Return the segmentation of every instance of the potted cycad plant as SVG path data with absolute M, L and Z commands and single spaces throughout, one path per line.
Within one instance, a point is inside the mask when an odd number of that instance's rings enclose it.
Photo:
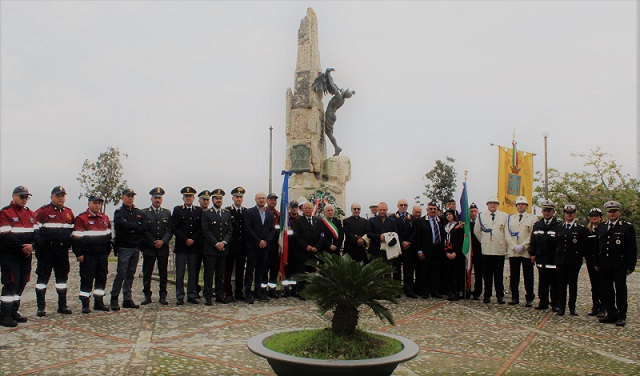
M 360 306 L 368 306 L 382 320 L 394 324 L 393 314 L 382 302 L 397 303 L 397 298 L 402 290 L 399 282 L 389 277 L 395 269 L 379 258 L 367 264 L 354 261 L 347 255 L 318 254 L 318 261 L 310 261 L 309 265 L 314 266 L 318 272 L 299 275 L 297 279 L 305 283 L 305 287 L 301 294 L 306 298 L 315 302 L 321 315 L 329 311 L 333 312 L 330 328 L 311 330 L 295 329 L 265 332 L 250 339 L 247 345 L 252 352 L 267 359 L 274 372 L 279 375 L 297 375 L 305 373 L 315 375 L 357 374 L 378 375 L 390 375 L 399 363 L 409 360 L 417 355 L 419 349 L 415 343 L 403 337 L 380 332 L 367 332 L 357 329 Z

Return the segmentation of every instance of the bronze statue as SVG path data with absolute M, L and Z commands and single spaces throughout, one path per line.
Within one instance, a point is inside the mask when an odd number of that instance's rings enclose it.
M 326 94 L 328 93 L 333 95 L 327 106 L 325 113 L 325 131 L 335 150 L 334 156 L 338 156 L 342 150 L 337 144 L 337 142 L 333 134 L 334 125 L 337 118 L 336 116 L 336 112 L 344 103 L 346 99 L 355 95 L 355 91 L 348 88 L 344 89 L 339 89 L 333 80 L 330 74 L 335 69 L 331 68 L 327 68 L 325 72 L 319 74 L 312 84 L 312 88 L 315 92 Z

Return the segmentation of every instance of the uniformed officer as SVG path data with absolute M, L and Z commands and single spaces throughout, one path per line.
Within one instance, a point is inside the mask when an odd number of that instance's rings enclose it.
M 175 236 L 175 244 L 174 248 L 176 269 L 176 305 L 183 305 L 185 296 L 184 281 L 185 268 L 187 271 L 187 302 L 194 304 L 198 304 L 196 287 L 199 276 L 196 272 L 202 250 L 202 227 L 201 222 L 203 209 L 193 205 L 196 191 L 193 187 L 187 186 L 180 191 L 182 192 L 184 205 L 174 207 L 173 213 L 170 221 L 172 232 Z
M 108 257 L 112 247 L 111 238 L 112 231 L 109 217 L 101 212 L 103 199 L 96 196 L 90 196 L 88 202 L 88 209 L 76 217 L 74 221 L 74 228 L 72 234 L 72 248 L 80 265 L 80 289 L 79 298 L 82 303 L 82 314 L 90 313 L 89 303 L 92 292 L 94 296 L 94 309 L 102 311 L 109 311 L 109 307 L 105 306 L 103 301 L 108 271 Z
M 204 289 L 205 305 L 212 305 L 213 291 L 213 280 L 215 274 L 215 290 L 216 302 L 225 304 L 229 301 L 224 297 L 223 278 L 226 258 L 228 254 L 228 245 L 231 241 L 233 228 L 231 220 L 231 214 L 229 210 L 222 208 L 222 204 L 225 193 L 222 189 L 216 189 L 211 192 L 211 196 L 213 200 L 213 207 L 204 211 L 202 215 L 202 231 L 204 239 L 203 255 L 204 263 Z
M 55 186 L 51 192 L 51 202 L 39 208 L 35 213 L 36 218 L 40 224 L 40 238 L 36 245 L 36 251 L 37 265 L 36 270 L 37 278 L 35 291 L 37 303 L 37 316 L 41 317 L 46 315 L 46 288 L 53 270 L 55 273 L 55 285 L 58 296 L 58 313 L 71 314 L 72 312 L 67 305 L 67 281 L 70 268 L 69 259 L 69 249 L 71 245 L 71 235 L 73 228 L 74 215 L 71 209 L 64 205 L 67 193 L 63 186 Z
M 115 237 L 114 244 L 115 242 L 114 251 L 117 251 L 118 262 L 117 267 L 117 273 L 113 282 L 111 293 L 111 309 L 115 311 L 119 310 L 118 299 L 121 290 L 123 294 L 123 308 L 131 308 L 138 309 L 139 305 L 134 302 L 132 298 L 132 286 L 136 271 L 141 247 L 144 241 L 148 226 L 144 213 L 134 205 L 134 200 L 136 193 L 131 189 L 128 188 L 123 190 L 121 198 L 123 205 L 115 210 L 114 219 Z
M 539 310 L 545 310 L 549 308 L 549 304 L 551 304 L 553 311 L 557 313 L 559 303 L 558 292 L 557 275 L 555 261 L 555 251 L 557 247 L 557 238 L 556 233 L 559 222 L 555 217 L 555 203 L 549 199 L 541 201 L 540 206 L 542 209 L 543 218 L 534 224 L 529 251 L 532 263 L 534 263 L 538 269 L 538 287 L 539 305 L 534 309 Z
M 13 191 L 11 204 L 0 210 L 0 265 L 2 289 L 0 301 L 0 326 L 15 327 L 19 323 L 27 322 L 27 318 L 18 312 L 22 293 L 28 281 L 31 269 L 32 253 L 39 236 L 39 226 L 34 213 L 25 205 L 31 195 L 26 187 L 18 186 Z
M 486 203 L 488 210 L 480 213 L 478 216 L 478 222 L 474 228 L 474 232 L 476 236 L 481 242 L 483 257 L 483 278 L 485 287 L 483 303 L 489 303 L 492 295 L 492 284 L 495 284 L 496 299 L 499 304 L 504 304 L 504 283 L 503 279 L 504 267 L 504 261 L 507 250 L 507 245 L 505 237 L 505 229 L 507 225 L 507 214 L 498 210 L 499 200 L 495 196 L 488 199 Z
M 586 263 L 591 286 L 592 308 L 588 315 L 590 316 L 605 317 L 605 306 L 601 288 L 600 275 L 596 268 L 596 258 L 599 246 L 597 236 L 597 228 L 602 221 L 603 217 L 602 210 L 598 208 L 592 208 L 589 213 L 589 222 L 586 227 L 588 232 L 588 249 L 584 256 Z
M 633 224 L 621 219 L 621 204 L 616 201 L 609 201 L 604 204 L 604 208 L 607 214 L 608 221 L 599 225 L 597 229 L 599 244 L 599 252 L 597 256 L 597 267 L 601 277 L 603 295 L 606 307 L 606 316 L 598 320 L 603 323 L 610 323 L 615 322 L 617 326 L 625 326 L 627 310 L 627 278 L 635 269 L 637 254 L 636 233 Z
M 517 214 L 508 215 L 505 237 L 507 242 L 507 254 L 509 259 L 510 269 L 510 289 L 512 294 L 512 298 L 508 305 L 515 305 L 519 304 L 520 269 L 522 269 L 525 291 L 526 307 L 531 307 L 535 297 L 534 288 L 534 269 L 529 252 L 531 235 L 535 223 L 537 219 L 534 215 L 527 213 L 528 202 L 525 196 L 519 196 L 516 200 L 516 204 Z
M 274 226 L 276 230 L 276 233 L 272 241 L 269 245 L 269 249 L 263 274 L 262 285 L 263 293 L 268 290 L 266 293 L 268 297 L 278 299 L 279 297 L 276 291 L 278 274 L 280 269 L 280 263 L 279 242 L 281 213 L 276 209 L 278 197 L 274 192 L 267 195 L 267 200 L 266 209 L 272 213 L 274 217 Z
M 245 265 L 247 260 L 246 249 L 244 243 L 244 225 L 243 212 L 248 209 L 242 206 L 243 201 L 243 197 L 246 192 L 244 188 L 239 186 L 231 190 L 233 204 L 226 208 L 231 214 L 232 228 L 232 239 L 228 246 L 229 254 L 226 260 L 224 279 L 225 298 L 229 301 L 242 300 L 246 299 L 243 293 Z M 231 282 L 235 270 L 234 290 Z
M 199 205 L 205 212 L 209 207 L 211 203 L 211 191 L 207 190 L 202 190 L 198 195 L 198 199 Z M 201 298 L 201 296 L 202 287 L 199 283 L 199 278 L 202 268 L 204 261 L 202 253 L 200 253 L 199 258 L 196 269 L 196 274 L 198 278 L 196 282 L 197 300 Z
M 171 231 L 170 224 L 171 211 L 161 207 L 165 190 L 160 187 L 155 187 L 150 192 L 152 206 L 143 210 L 148 226 L 148 230 L 145 236 L 146 240 L 142 247 L 143 261 L 143 291 L 145 298 L 141 305 L 152 303 L 151 278 L 156 260 L 158 264 L 159 284 L 159 303 L 163 305 L 167 305 L 167 280 L 169 249 L 169 243 L 173 235 Z
M 578 283 L 578 277 L 582 264 L 584 255 L 588 248 L 587 242 L 588 236 L 586 228 L 575 221 L 576 205 L 568 204 L 563 207 L 564 217 L 564 222 L 558 226 L 557 237 L 557 245 L 554 262 L 557 266 L 559 293 L 559 308 L 557 315 L 563 317 L 567 303 L 567 285 L 569 289 L 569 299 L 568 303 L 570 314 L 577 317 L 576 306 Z

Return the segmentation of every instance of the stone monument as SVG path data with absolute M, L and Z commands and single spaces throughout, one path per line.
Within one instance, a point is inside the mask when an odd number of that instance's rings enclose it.
M 349 156 L 337 155 L 327 159 L 325 136 L 324 107 L 322 100 L 323 93 L 314 91 L 312 87 L 313 81 L 322 73 L 318 45 L 317 17 L 312 9 L 308 7 L 306 17 L 302 20 L 298 32 L 298 51 L 294 85 L 294 90 L 287 89 L 286 98 L 286 129 L 287 145 L 285 169 L 292 172 L 289 182 L 289 198 L 296 199 L 302 196 L 306 197 L 320 189 L 328 190 L 336 199 L 336 204 L 347 212 L 346 201 L 346 183 L 350 180 L 351 168 Z

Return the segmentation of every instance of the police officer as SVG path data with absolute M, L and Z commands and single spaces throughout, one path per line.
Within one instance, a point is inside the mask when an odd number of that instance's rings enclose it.
M 204 289 L 205 305 L 212 305 L 213 291 L 213 280 L 215 274 L 215 290 L 216 302 L 224 304 L 229 303 L 224 295 L 223 280 L 226 258 L 228 254 L 228 245 L 231 241 L 233 228 L 231 221 L 231 214 L 229 210 L 222 208 L 222 204 L 225 193 L 222 189 L 216 189 L 211 192 L 211 196 L 213 200 L 213 207 L 204 211 L 202 215 L 202 231 L 204 239 L 203 255 L 204 263 Z
M 569 289 L 569 300 L 568 304 L 571 316 L 577 316 L 576 305 L 579 273 L 581 268 L 584 255 L 588 248 L 587 242 L 588 236 L 586 228 L 575 221 L 576 205 L 568 204 L 563 207 L 564 217 L 564 222 L 559 225 L 557 233 L 557 245 L 554 262 L 557 266 L 559 293 L 559 309 L 556 315 L 560 316 L 564 315 L 567 302 L 567 285 Z
M 505 231 L 505 235 L 507 243 L 507 254 L 509 259 L 510 269 L 510 289 L 512 294 L 512 298 L 508 305 L 515 305 L 519 304 L 520 269 L 522 269 L 525 291 L 526 307 L 531 307 L 535 297 L 534 288 L 534 268 L 530 258 L 529 250 L 532 230 L 534 225 L 537 220 L 535 216 L 526 212 L 529 204 L 525 196 L 519 196 L 516 200 L 516 204 L 517 214 L 512 214 L 508 217 Z
M 599 225 L 597 229 L 599 244 L 599 251 L 597 257 L 597 267 L 601 277 L 603 295 L 606 307 L 606 316 L 598 320 L 603 323 L 611 323 L 615 322 L 617 326 L 625 326 L 627 310 L 627 286 L 626 279 L 635 269 L 637 254 L 636 233 L 633 224 L 621 219 L 621 204 L 616 201 L 609 201 L 604 204 L 604 208 L 607 214 L 608 221 Z
M 589 222 L 586 227 L 588 232 L 588 248 L 584 255 L 591 286 L 592 308 L 588 315 L 590 316 L 605 317 L 605 306 L 601 291 L 600 275 L 596 268 L 596 258 L 599 246 L 597 236 L 597 228 L 602 221 L 603 217 L 602 210 L 598 208 L 592 208 L 589 213 Z
M 109 307 L 105 306 L 103 301 L 108 271 L 108 257 L 112 247 L 111 238 L 112 231 L 109 217 L 101 212 L 102 205 L 105 200 L 96 196 L 90 196 L 88 202 L 88 209 L 76 217 L 74 221 L 74 228 L 72 234 L 72 248 L 80 265 L 80 289 L 79 298 L 82 303 L 82 314 L 90 313 L 89 303 L 92 292 L 94 296 L 94 309 L 102 311 L 109 311 Z
M 224 284 L 225 296 L 229 302 L 237 300 L 244 300 L 243 288 L 245 266 L 247 259 L 246 249 L 244 243 L 244 227 L 243 212 L 248 209 L 242 206 L 243 201 L 243 197 L 246 192 L 244 188 L 239 186 L 231 190 L 233 204 L 225 208 L 231 213 L 232 231 L 232 239 L 228 246 L 229 254 L 226 260 L 224 279 Z M 232 286 L 231 279 L 235 269 L 235 294 Z
M 202 208 L 203 212 L 207 210 L 211 203 L 211 191 L 207 190 L 203 190 L 198 194 L 198 198 L 199 206 Z M 199 283 L 199 278 L 202 268 L 204 261 L 202 252 L 200 253 L 195 272 L 198 277 L 196 281 L 196 285 L 197 299 L 200 299 L 201 297 L 202 286 Z
M 198 304 L 196 287 L 199 276 L 196 272 L 202 250 L 202 227 L 201 223 L 203 208 L 193 205 L 196 191 L 193 187 L 187 186 L 180 191 L 182 192 L 184 205 L 174 207 L 173 213 L 170 221 L 172 232 L 175 236 L 175 244 L 174 248 L 176 269 L 176 305 L 183 305 L 185 296 L 184 281 L 185 268 L 187 270 L 187 301 L 192 304 Z
M 549 308 L 549 304 L 551 304 L 553 311 L 557 313 L 559 303 L 558 292 L 557 275 L 555 261 L 555 251 L 557 247 L 557 238 L 556 233 L 559 222 L 555 217 L 555 203 L 549 199 L 541 201 L 540 206 L 542 209 L 543 218 L 534 224 L 529 251 L 532 263 L 534 263 L 538 269 L 539 280 L 538 287 L 539 305 L 534 309 L 539 310 L 545 310 Z
M 152 303 L 151 278 L 156 260 L 158 264 L 159 284 L 159 303 L 163 305 L 167 305 L 167 280 L 169 249 L 169 243 L 173 235 L 171 231 L 170 224 L 171 211 L 161 207 L 165 190 L 160 187 L 155 187 L 150 191 L 152 206 L 143 210 L 148 226 L 148 230 L 145 234 L 146 241 L 142 245 L 143 263 L 143 291 L 145 298 L 141 305 Z
M 31 195 L 26 187 L 18 186 L 13 191 L 11 204 L 0 210 L 0 265 L 2 289 L 0 301 L 0 325 L 8 327 L 16 327 L 18 322 L 27 322 L 27 318 L 18 312 L 20 306 L 21 296 L 28 280 L 31 269 L 32 255 L 34 244 L 38 240 L 39 232 L 39 226 L 34 213 L 25 205 Z
M 69 259 L 69 249 L 71 245 L 71 234 L 73 230 L 74 215 L 71 209 L 64 205 L 67 193 L 63 186 L 55 186 L 51 192 L 51 202 L 39 208 L 35 213 L 36 218 L 41 225 L 40 238 L 36 245 L 36 251 L 37 265 L 36 270 L 37 278 L 35 291 L 37 303 L 37 316 L 41 317 L 46 315 L 45 307 L 47 303 L 45 299 L 47 286 L 51 273 L 55 270 L 55 285 L 58 296 L 58 313 L 71 314 L 72 312 L 67 305 L 67 281 L 70 268 Z

